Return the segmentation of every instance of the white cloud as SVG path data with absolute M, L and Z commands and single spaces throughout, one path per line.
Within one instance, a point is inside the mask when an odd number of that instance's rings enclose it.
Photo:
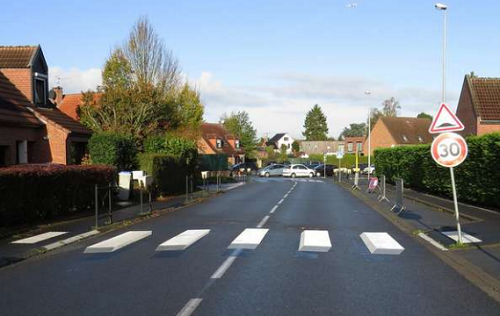
M 90 89 L 95 90 L 98 85 L 101 85 L 102 81 L 101 69 L 97 68 L 92 68 L 85 70 L 81 70 L 77 68 L 65 69 L 58 67 L 51 67 L 49 71 L 49 81 L 51 86 L 55 86 L 59 83 L 63 88 L 64 93 L 76 93 Z
M 221 115 L 233 111 L 244 110 L 248 112 L 259 135 L 267 135 L 272 136 L 279 132 L 287 132 L 295 137 L 302 138 L 303 124 L 306 113 L 316 103 L 321 106 L 328 120 L 329 132 L 331 136 L 337 137 L 343 129 L 351 123 L 366 121 L 370 106 L 380 108 L 382 101 L 393 96 L 400 101 L 402 108 L 401 116 L 414 116 L 423 111 L 430 113 L 436 108 L 440 100 L 440 90 L 432 90 L 418 87 L 396 87 L 388 83 L 368 78 L 340 77 L 321 77 L 296 73 L 291 73 L 265 78 L 266 82 L 270 79 L 275 83 L 271 86 L 235 86 L 227 85 L 215 78 L 211 72 L 203 72 L 200 77 L 194 81 L 199 89 L 205 105 L 205 120 L 211 122 L 217 122 Z M 369 95 L 364 94 L 368 89 L 372 93 Z M 449 95 L 457 95 L 455 92 Z

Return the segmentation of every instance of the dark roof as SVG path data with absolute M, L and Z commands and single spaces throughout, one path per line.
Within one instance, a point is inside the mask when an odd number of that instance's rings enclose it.
M 431 124 L 431 120 L 424 118 L 398 117 L 381 117 L 380 119 L 384 124 L 387 128 L 391 135 L 398 144 L 422 144 L 431 143 L 433 139 L 432 135 L 428 131 Z
M 77 121 L 76 121 L 56 108 L 43 108 L 39 107 L 35 109 L 37 115 L 41 116 L 41 119 L 47 119 L 53 122 L 67 130 L 73 133 L 84 134 L 90 135 L 93 132 Z
M 244 153 L 241 149 L 235 149 L 226 141 L 229 139 L 238 139 L 230 134 L 225 128 L 222 124 L 212 123 L 201 123 L 201 130 L 202 136 L 205 140 L 208 145 L 215 152 L 222 152 L 230 156 L 236 155 Z M 210 139 L 214 139 L 219 138 L 223 140 L 223 144 L 222 148 L 217 148 L 211 144 Z
M 11 81 L 0 71 L 0 122 L 4 124 L 11 124 L 38 127 L 43 125 L 28 108 L 31 104 L 21 91 L 20 92 Z
M 31 67 L 34 58 L 40 46 L 0 46 L 0 68 L 27 68 Z
M 468 83 L 472 98 L 472 102 L 476 115 L 483 120 L 500 120 L 500 78 L 487 78 L 471 77 L 466 74 L 466 79 Z
M 286 133 L 278 133 L 269 140 L 268 143 L 273 143 L 273 144 L 279 141 L 282 137 L 286 135 Z

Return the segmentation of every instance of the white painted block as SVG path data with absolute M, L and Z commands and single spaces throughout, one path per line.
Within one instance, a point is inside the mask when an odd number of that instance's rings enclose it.
M 14 244 L 33 244 L 49 239 L 62 235 L 67 234 L 67 232 L 48 232 L 46 233 L 40 234 L 35 236 L 19 240 L 12 242 Z
M 483 241 L 479 239 L 466 233 L 462 232 L 462 242 L 465 243 L 480 243 Z M 450 231 L 448 232 L 442 232 L 442 234 L 443 234 L 457 242 L 458 242 L 458 231 Z
M 361 239 L 362 239 L 366 246 L 372 254 L 379 254 L 398 255 L 404 251 L 404 248 L 395 240 L 388 234 L 384 232 L 380 232 L 370 233 L 365 232 L 360 235 Z
M 153 231 L 130 231 L 125 233 L 93 245 L 86 248 L 85 253 L 106 253 L 113 252 L 133 243 L 145 238 L 151 235 Z
M 169 251 L 184 250 L 208 234 L 211 231 L 208 229 L 203 229 L 201 230 L 187 230 L 180 234 L 174 237 L 159 245 L 156 251 Z
M 267 233 L 269 229 L 255 228 L 248 228 L 243 231 L 239 236 L 235 238 L 231 244 L 229 245 L 228 249 L 256 249 L 263 239 Z
M 329 251 L 332 246 L 330 240 L 328 231 L 322 230 L 306 230 L 301 233 L 299 251 L 327 252 Z

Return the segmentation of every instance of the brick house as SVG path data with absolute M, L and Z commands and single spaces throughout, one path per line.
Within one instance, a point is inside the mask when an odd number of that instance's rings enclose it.
M 388 148 L 398 146 L 422 144 L 432 143 L 433 137 L 428 131 L 431 124 L 431 120 L 423 118 L 397 117 L 380 117 L 371 132 L 371 155 L 376 148 Z M 368 142 L 364 142 L 364 152 L 368 154 Z
M 481 135 L 494 132 L 500 132 L 500 78 L 482 78 L 466 75 L 464 80 L 458 105 L 456 115 L 461 120 L 465 127 L 464 131 L 460 132 L 463 136 L 474 135 Z
M 228 162 L 230 165 L 245 161 L 245 155 L 243 150 L 240 146 L 240 140 L 235 136 L 229 133 L 222 124 L 212 123 L 202 123 L 200 127 L 201 131 L 201 137 L 197 140 L 198 152 L 200 154 L 212 155 L 215 154 L 226 154 L 228 157 Z
M 79 123 L 58 110 L 49 98 L 48 84 L 48 67 L 40 46 L 0 46 L 0 166 L 22 163 L 52 163 L 65 164 L 80 163 L 82 158 L 85 153 L 87 144 L 92 132 Z
M 63 92 L 63 88 L 59 86 L 52 89 L 54 93 L 54 98 L 53 102 L 56 104 L 57 108 L 68 116 L 77 121 L 81 121 L 80 120 L 78 109 L 84 104 L 83 97 L 83 93 L 65 94 Z M 97 106 L 102 95 L 102 93 L 93 93 L 93 100 L 90 104 Z
M 324 154 L 325 152 L 334 153 L 339 150 L 339 145 L 344 143 L 344 141 L 299 141 L 300 147 L 300 152 L 308 156 L 312 154 Z
M 359 155 L 367 153 L 367 150 L 364 149 L 366 138 L 365 136 L 360 136 L 358 137 L 345 137 L 344 142 L 343 152 L 347 153 L 348 154 L 353 154 L 357 151 Z

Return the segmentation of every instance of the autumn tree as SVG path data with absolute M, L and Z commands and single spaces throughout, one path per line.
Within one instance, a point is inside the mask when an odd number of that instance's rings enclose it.
M 328 129 L 326 119 L 326 117 L 317 103 L 307 114 L 304 124 L 304 129 L 306 130 L 302 133 L 304 137 L 305 136 L 307 141 L 322 141 L 327 140 Z
M 250 157 L 254 155 L 257 144 L 256 130 L 253 126 L 248 113 L 245 111 L 240 111 L 236 112 L 233 112 L 229 115 L 225 114 L 221 117 L 221 121 L 227 130 L 238 137 L 240 140 L 241 147 L 243 148 Z

